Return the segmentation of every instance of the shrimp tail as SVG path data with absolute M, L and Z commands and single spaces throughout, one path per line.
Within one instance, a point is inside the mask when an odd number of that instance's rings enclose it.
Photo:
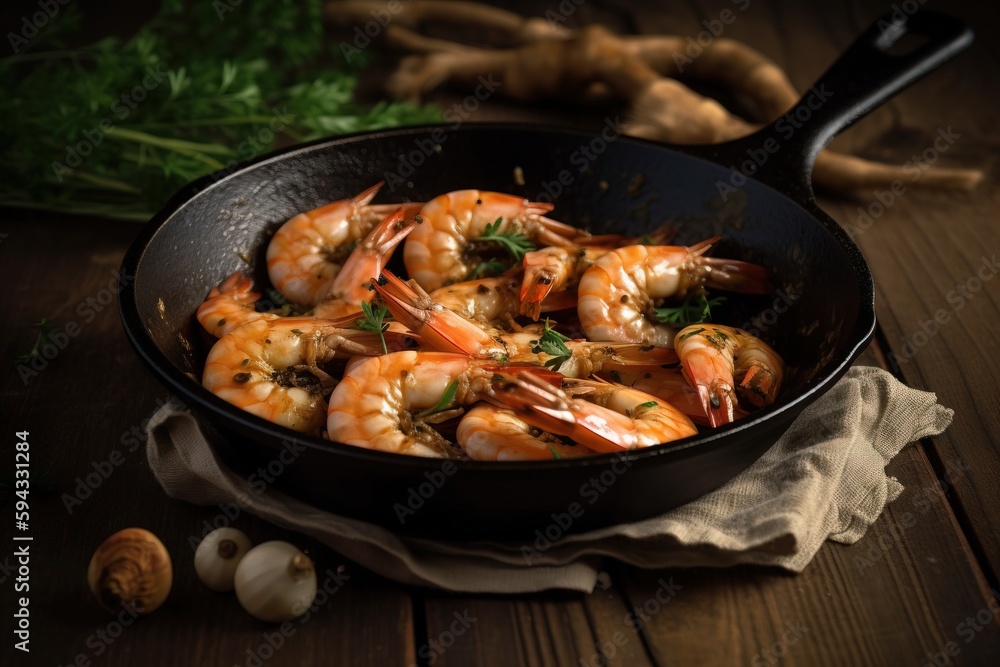
M 754 364 L 747 371 L 737 390 L 741 397 L 757 407 L 762 407 L 773 402 L 776 395 L 779 384 L 773 372 L 759 364 Z
M 717 258 L 706 258 L 701 261 L 709 268 L 705 283 L 707 287 L 748 294 L 767 294 L 774 290 L 771 276 L 771 271 L 765 267 L 747 262 Z
M 433 302 L 424 290 L 401 279 L 388 270 L 384 270 L 378 280 L 372 279 L 371 284 L 395 319 L 419 335 L 429 345 L 438 351 L 460 353 L 478 357 L 483 355 L 484 349 L 495 347 L 495 342 L 486 331 L 457 314 L 442 308 L 432 308 Z
M 537 321 L 541 312 L 541 303 L 549 294 L 552 288 L 552 277 L 542 270 L 528 275 L 522 284 L 520 299 L 520 313 Z
M 703 409 L 708 418 L 710 426 L 715 427 L 732 422 L 735 418 L 736 405 L 727 389 L 714 383 L 710 385 L 697 385 L 697 392 Z
M 537 235 L 538 239 L 546 245 L 554 246 L 571 247 L 575 246 L 577 240 L 586 238 L 591 235 L 587 232 L 581 234 L 581 230 L 569 225 L 544 216 L 539 216 L 537 220 L 541 227 Z M 538 206 L 539 204 L 531 202 L 530 207 Z
M 261 293 L 252 291 L 253 282 L 251 278 L 242 272 L 235 272 L 217 287 L 212 289 L 207 298 L 212 298 L 225 295 L 237 303 L 246 304 L 254 303 L 262 297 Z
M 386 181 L 381 181 L 366 189 L 351 199 L 352 204 L 356 206 L 367 206 L 384 185 Z
M 712 237 L 688 248 L 689 255 L 697 258 L 698 263 L 705 272 L 705 283 L 707 287 L 748 294 L 766 294 L 772 291 L 771 273 L 768 268 L 748 262 L 703 256 L 722 237 Z
M 374 250 L 379 254 L 383 263 L 388 261 L 389 257 L 397 246 L 407 235 L 413 231 L 417 223 L 413 219 L 408 219 L 403 208 L 398 207 L 387 216 L 376 228 L 370 236 Z

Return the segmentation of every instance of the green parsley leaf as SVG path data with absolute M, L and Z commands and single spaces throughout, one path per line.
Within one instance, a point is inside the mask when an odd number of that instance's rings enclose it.
M 717 297 L 710 300 L 703 294 L 697 296 L 689 295 L 680 306 L 655 308 L 655 317 L 659 322 L 677 325 L 686 325 L 703 323 L 711 319 L 711 309 L 720 305 L 725 301 L 725 297 Z
M 31 326 L 40 330 L 32 347 L 28 352 L 17 356 L 14 360 L 19 363 L 29 364 L 36 358 L 42 355 L 41 348 L 47 342 L 50 336 L 59 329 L 56 325 L 44 318 Z
M 558 371 L 562 364 L 572 358 L 572 351 L 564 344 L 571 339 L 551 328 L 551 322 L 547 317 L 544 322 L 543 333 L 539 339 L 530 341 L 532 352 L 536 354 L 546 354 L 553 357 L 544 362 L 545 366 Z
M 416 414 L 415 417 L 421 419 L 439 412 L 449 409 L 457 391 L 458 384 L 457 380 L 453 380 L 447 387 L 441 398 L 433 407 Z
M 482 235 L 475 241 L 480 242 L 494 242 L 498 244 L 508 252 L 515 261 L 521 261 L 526 252 L 533 251 L 537 248 L 525 235 L 515 232 L 508 232 L 500 233 L 499 231 L 503 218 L 499 216 L 493 223 L 487 224 Z
M 388 329 L 389 325 L 384 320 L 388 312 L 388 308 L 383 304 L 374 310 L 369 302 L 362 302 L 361 306 L 362 308 L 363 317 L 356 320 L 356 327 L 361 330 L 371 331 L 378 334 L 381 341 L 382 350 L 384 354 L 388 354 L 384 333 Z

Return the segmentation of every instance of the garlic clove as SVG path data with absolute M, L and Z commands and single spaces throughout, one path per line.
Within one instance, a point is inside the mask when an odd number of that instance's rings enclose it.
M 234 579 L 235 591 L 238 599 L 246 611 L 260 620 L 268 622 L 279 622 L 291 620 L 303 614 L 312 604 L 317 590 L 315 569 L 311 560 L 294 545 L 281 541 L 270 541 L 254 547 L 243 558 L 237 567 Z
M 234 577 L 237 566 L 242 559 L 252 548 L 252 543 L 243 532 L 233 528 L 224 527 L 210 532 L 197 547 L 194 559 L 194 564 L 197 575 L 206 586 L 215 591 L 222 592 L 232 591 L 234 587 Z
M 172 567 L 169 553 L 159 539 L 149 531 L 139 528 L 128 528 L 115 533 L 104 541 L 95 552 L 88 567 L 88 584 L 91 591 L 105 609 L 113 613 L 120 611 L 122 604 L 132 607 L 137 614 L 141 615 L 150 613 L 157 609 L 168 597 L 172 584 Z

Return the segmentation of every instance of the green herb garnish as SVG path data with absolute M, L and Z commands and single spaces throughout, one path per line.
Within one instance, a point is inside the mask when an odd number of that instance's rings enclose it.
M 572 351 L 564 344 L 571 339 L 551 328 L 549 319 L 546 317 L 542 334 L 539 339 L 530 341 L 531 351 L 536 354 L 544 353 L 553 357 L 545 361 L 544 365 L 557 372 L 562 365 L 572 357 Z
M 705 295 L 701 294 L 696 296 L 689 295 L 680 306 L 655 308 L 655 317 L 659 322 L 677 325 L 687 325 L 703 323 L 711 319 L 711 309 L 719 306 L 725 301 L 725 297 L 717 297 L 709 300 Z
M 560 459 L 565 458 L 558 451 L 550 442 L 547 446 L 552 455 L 554 459 Z
M 29 364 L 36 358 L 42 356 L 41 348 L 58 329 L 56 325 L 44 318 L 31 326 L 40 330 L 31 349 L 26 353 L 16 356 L 15 361 L 19 363 Z
M 159 12 L 128 39 L 109 37 L 76 47 L 86 37 L 74 7 L 66 7 L 28 42 L 14 44 L 15 55 L 0 60 L 0 84 L 6 92 L 0 111 L 0 206 L 31 208 L 144 222 L 187 182 L 217 170 L 227 169 L 273 149 L 280 134 L 296 141 L 378 127 L 440 120 L 440 111 L 396 102 L 363 107 L 354 101 L 358 68 L 367 50 L 352 49 L 346 53 L 323 33 L 322 0 L 249 3 L 165 0 Z M 238 206 L 229 214 L 239 216 Z
M 470 280 L 497 276 L 503 273 L 507 268 L 504 262 L 497 259 L 491 259 L 479 264 L 470 276 Z
M 384 319 L 388 313 L 388 308 L 383 304 L 373 309 L 370 303 L 363 301 L 361 305 L 363 317 L 356 320 L 356 327 L 361 330 L 371 331 L 378 334 L 381 342 L 382 349 L 384 354 L 388 354 L 384 333 L 388 329 L 389 325 Z
M 458 386 L 457 380 L 453 380 L 447 387 L 441 398 L 433 407 L 416 414 L 415 417 L 419 419 L 444 411 L 450 408 L 456 394 Z
M 493 223 L 487 224 L 482 235 L 475 241 L 482 242 L 493 242 L 497 243 L 507 251 L 514 260 L 518 261 L 522 260 L 526 252 L 533 251 L 537 248 L 524 234 L 513 232 L 508 232 L 500 233 L 499 229 L 502 223 L 502 217 L 498 217 Z
M 659 404 L 655 401 L 648 401 L 636 406 L 636 410 L 640 409 L 656 407 Z

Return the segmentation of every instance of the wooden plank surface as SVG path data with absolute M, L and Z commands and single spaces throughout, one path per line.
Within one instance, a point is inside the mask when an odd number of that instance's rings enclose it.
M 987 606 L 1000 569 L 1000 471 L 997 324 L 1000 281 L 988 281 L 908 358 L 906 346 L 939 308 L 950 309 L 948 293 L 979 270 L 981 257 L 1000 250 L 995 189 L 996 137 L 990 97 L 998 82 L 998 43 L 987 5 L 966 2 L 939 7 L 965 17 L 986 33 L 962 60 L 961 74 L 935 74 L 837 139 L 836 147 L 900 163 L 932 144 L 937 127 L 952 125 L 963 135 L 939 158 L 942 165 L 979 164 L 987 168 L 988 182 L 970 196 L 908 190 L 859 237 L 878 282 L 879 316 L 886 341 L 908 383 L 938 392 L 942 402 L 957 410 L 956 421 L 944 436 L 905 451 L 888 468 L 908 489 L 858 545 L 827 545 L 800 577 L 758 568 L 645 572 L 609 565 L 605 586 L 591 595 L 459 596 L 397 587 L 301 536 L 291 535 L 244 514 L 233 522 L 256 540 L 285 538 L 305 547 L 323 572 L 344 566 L 348 580 L 311 619 L 280 641 L 271 626 L 249 619 L 232 596 L 211 594 L 192 575 L 188 538 L 203 531 L 203 521 L 226 520 L 219 508 L 196 508 L 165 498 L 130 437 L 167 394 L 143 369 L 123 338 L 113 302 L 101 304 L 134 226 L 5 212 L 0 247 L 3 311 L 12 315 L 1 354 L 7 360 L 30 347 L 34 335 L 23 326 L 46 316 L 63 327 L 74 321 L 81 331 L 26 387 L 15 371 L 4 377 L 0 399 L 5 425 L 29 427 L 56 489 L 46 498 L 33 495 L 32 612 L 37 619 L 31 664 L 70 664 L 79 655 L 95 664 L 252 664 L 256 656 L 268 665 L 327 664 L 543 665 L 802 664 L 994 664 L 1000 656 L 1000 636 Z M 861 29 L 888 6 L 842 0 L 804 9 L 801 2 L 752 2 L 725 34 L 746 41 L 785 66 L 794 83 L 805 88 Z M 174 593 L 165 609 L 116 633 L 113 621 L 89 598 L 84 579 L 88 557 L 102 537 L 130 524 L 148 527 L 163 538 L 177 563 Z M 601 19 L 616 28 L 696 34 L 721 8 L 711 3 L 603 3 L 590 0 L 569 21 Z M 124 459 L 70 515 L 61 496 L 109 460 L 116 450 Z M 499 102 L 484 106 L 476 119 L 574 117 L 564 110 L 512 108 Z M 842 223 L 851 224 L 878 199 L 875 192 L 860 194 L 856 202 L 825 198 L 822 205 Z M 682 587 L 634 630 L 629 614 L 662 596 L 667 583 Z M 10 645 L 4 643 L 0 663 L 9 664 Z M 4 595 L 4 616 L 13 612 L 10 596 Z M 525 9 L 540 16 L 546 6 Z M 937 480 L 947 478 L 947 497 Z
M 32 474 L 47 474 L 55 487 L 44 497 L 39 489 L 31 492 L 31 614 L 34 619 L 30 663 L 13 663 L 13 644 L 5 639 L 0 654 L 0 664 L 70 664 L 78 659 L 104 665 L 249 665 L 273 652 L 266 665 L 313 664 L 314 656 L 326 656 L 334 664 L 366 665 L 409 664 L 414 661 L 412 600 L 409 591 L 378 578 L 310 539 L 278 529 L 232 507 L 196 507 L 167 498 L 150 473 L 144 451 L 143 423 L 168 395 L 141 364 L 125 340 L 109 284 L 137 227 L 133 224 L 9 214 L 0 231 L 8 234 L 0 245 L 0 281 L 10 287 L 2 293 L 4 312 L 18 314 L 9 325 L 1 354 L 6 363 L 31 347 L 35 334 L 25 326 L 46 316 L 62 328 L 75 322 L 81 331 L 25 387 L 16 371 L 4 374 L 0 400 L 7 439 L 17 430 L 30 429 Z M 303 623 L 296 621 L 283 636 L 276 626 L 256 621 L 243 611 L 233 594 L 215 594 L 203 586 L 194 574 L 192 539 L 200 539 L 207 527 L 232 524 L 245 532 L 255 543 L 282 538 L 302 547 L 316 561 L 318 583 L 336 591 Z M 168 604 L 149 617 L 123 628 L 98 606 L 87 590 L 86 571 L 92 552 L 105 537 L 129 525 L 148 528 L 163 540 L 174 562 L 174 585 Z M 3 617 L 12 619 L 15 596 L 7 594 L 14 582 L 4 569 Z M 13 469 L 13 447 L 6 447 L 2 456 L 4 474 Z M 6 546 L 0 558 L 11 558 Z M 75 494 L 81 501 L 65 500 Z

